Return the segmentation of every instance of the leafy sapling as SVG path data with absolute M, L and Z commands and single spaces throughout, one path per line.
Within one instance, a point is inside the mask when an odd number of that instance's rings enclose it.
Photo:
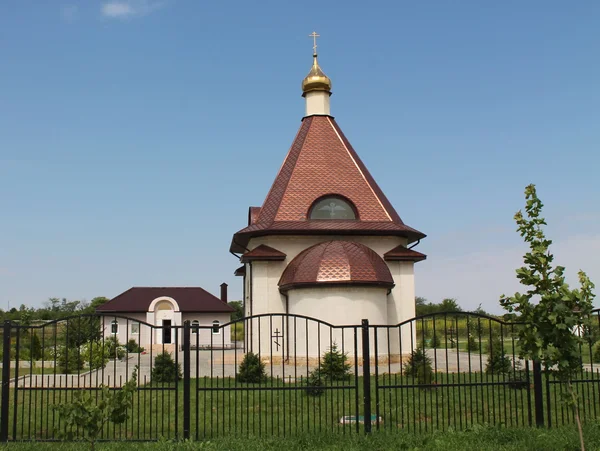
M 524 256 L 524 265 L 516 270 L 517 278 L 528 290 L 523 293 L 517 293 L 509 297 L 503 295 L 499 303 L 510 313 L 516 313 L 525 326 L 519 330 L 518 338 L 520 350 L 520 357 L 539 361 L 548 372 L 552 372 L 566 388 L 566 395 L 563 401 L 572 409 L 578 428 L 581 450 L 585 448 L 576 394 L 573 388 L 572 381 L 582 369 L 580 348 L 586 341 L 584 335 L 577 332 L 588 330 L 591 326 L 590 315 L 593 308 L 594 285 L 583 271 L 579 272 L 579 288 L 572 290 L 565 281 L 564 267 L 553 265 L 554 257 L 550 250 L 551 240 L 546 237 L 543 228 L 547 223 L 541 215 L 543 205 L 538 196 L 534 185 L 528 185 L 525 191 L 526 203 L 524 215 L 520 210 L 514 217 L 520 234 L 529 246 L 529 250 Z
M 122 424 L 129 418 L 129 410 L 133 405 L 133 396 L 137 388 L 137 368 L 136 366 L 130 378 L 120 390 L 112 390 L 104 385 L 100 385 L 100 394 L 82 390 L 74 392 L 72 401 L 53 406 L 54 411 L 58 414 L 60 426 L 57 430 L 57 435 L 64 440 L 80 439 L 88 442 L 91 450 L 95 450 L 95 444 L 107 423 Z

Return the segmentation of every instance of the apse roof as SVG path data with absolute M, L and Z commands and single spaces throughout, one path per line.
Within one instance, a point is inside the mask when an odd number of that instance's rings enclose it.
M 240 260 L 245 263 L 246 262 L 258 260 L 277 260 L 281 261 L 286 259 L 286 254 L 278 250 L 266 245 L 262 244 L 255 248 L 243 254 Z
M 230 248 L 234 252 L 243 252 L 251 237 L 273 234 L 324 234 L 332 233 L 405 236 L 410 243 L 426 236 L 422 233 L 404 224 L 400 217 L 377 184 L 346 138 L 332 116 L 314 116 L 304 117 L 298 133 L 260 210 L 253 207 L 250 211 L 250 224 L 235 234 Z M 312 204 L 318 199 L 328 195 L 339 195 L 352 202 L 358 213 L 358 220 L 336 220 L 308 219 L 308 213 Z
M 305 250 L 296 256 L 285 269 L 280 279 L 279 284 L 280 289 L 284 291 L 293 288 L 311 286 L 320 286 L 338 284 L 371 285 L 381 286 L 390 288 L 394 286 L 394 282 L 388 266 L 376 252 L 363 244 L 347 241 L 335 240 L 319 243 Z
M 179 306 L 181 312 L 229 313 L 235 311 L 228 304 L 200 287 L 133 287 L 96 308 L 97 312 L 106 313 L 115 312 L 119 313 L 130 312 L 147 312 L 152 301 L 160 297 L 169 297 L 174 299 Z
M 425 260 L 427 256 L 425 254 L 409 249 L 404 246 L 400 245 L 385 253 L 384 258 L 385 260 L 408 261 L 412 261 L 416 262 L 420 261 Z

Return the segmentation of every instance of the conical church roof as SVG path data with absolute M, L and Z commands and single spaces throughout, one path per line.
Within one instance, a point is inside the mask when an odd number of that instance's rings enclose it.
M 299 131 L 261 208 L 252 207 L 249 225 L 234 235 L 231 246 L 232 252 L 244 252 L 246 245 L 252 237 L 278 234 L 293 235 L 309 234 L 314 235 L 334 234 L 353 235 L 388 235 L 405 237 L 411 242 L 424 238 L 424 234 L 404 224 L 400 217 L 377 184 L 346 138 L 333 117 L 326 115 L 313 115 L 304 118 Z M 352 204 L 356 212 L 356 219 L 309 219 L 309 212 L 317 200 L 331 195 L 338 197 Z

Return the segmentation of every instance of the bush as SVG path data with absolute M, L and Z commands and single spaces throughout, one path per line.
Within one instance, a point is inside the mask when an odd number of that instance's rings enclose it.
M 82 352 L 77 348 L 73 347 L 62 347 L 57 350 L 57 367 L 59 372 L 66 374 L 79 373 L 84 367 L 84 356 Z
M 104 344 L 106 353 L 110 359 L 116 360 L 117 359 L 122 360 L 125 356 L 125 350 L 120 344 L 118 339 L 115 335 L 111 335 L 110 337 L 106 339 Z
M 592 352 L 592 359 L 593 363 L 600 363 L 600 340 L 593 345 Z
M 107 351 L 105 346 L 99 341 L 93 341 L 82 346 L 81 354 L 85 364 L 87 364 L 91 370 L 100 369 L 105 367 L 109 360 L 109 355 Z
M 321 396 L 325 391 L 324 387 L 325 385 L 320 369 L 314 369 L 310 374 L 306 380 L 306 386 L 307 384 L 306 393 L 310 396 Z
M 485 371 L 489 374 L 507 374 L 511 372 L 512 366 L 511 361 L 505 353 L 502 340 L 498 337 L 495 337 L 488 341 L 488 359 Z
M 480 349 L 480 343 L 476 340 L 475 336 L 471 335 L 468 339 L 467 346 L 467 350 L 473 352 L 478 352 Z
M 26 347 L 19 347 L 18 352 L 16 346 L 14 347 L 16 348 L 11 349 L 11 360 L 16 360 L 17 356 L 20 361 L 29 361 L 31 357 L 30 353 L 30 349 Z
M 416 378 L 417 384 L 422 385 L 433 383 L 433 372 L 431 360 L 426 354 L 425 350 L 422 348 L 418 348 L 412 352 L 410 357 L 404 368 L 404 375 L 406 376 Z
M 32 332 L 31 331 L 30 340 L 30 348 L 29 346 L 30 351 L 30 355 L 33 360 L 37 360 L 41 359 L 43 354 L 40 339 L 36 333 Z
M 265 364 L 261 361 L 259 355 L 249 352 L 244 357 L 244 358 L 240 364 L 238 372 L 236 375 L 236 380 L 240 382 L 251 383 L 259 383 L 266 380 Z
M 351 375 L 350 370 L 350 366 L 347 362 L 347 355 L 338 350 L 336 343 L 333 343 L 327 352 L 323 355 L 320 370 L 320 376 L 330 381 L 346 381 L 350 379 Z
M 54 410 L 58 415 L 59 422 L 65 426 L 56 428 L 57 437 L 71 441 L 77 438 L 86 440 L 89 444 L 91 450 L 95 450 L 95 443 L 104 430 L 105 426 L 110 422 L 116 425 L 125 423 L 130 416 L 129 410 L 133 407 L 133 396 L 137 388 L 137 366 L 133 372 L 130 380 L 120 390 L 112 390 L 102 384 L 99 398 L 98 392 L 78 391 L 72 395 L 70 402 L 65 402 L 52 406 Z
M 133 338 L 128 341 L 128 342 L 126 346 L 126 351 L 129 353 L 140 353 L 144 351 L 144 348 L 139 346 L 138 342 L 134 339 Z
M 156 356 L 154 363 L 154 366 L 151 373 L 152 381 L 161 383 L 162 382 L 177 382 L 182 376 L 181 365 L 176 363 L 173 359 L 170 353 L 166 352 L 166 351 Z
M 436 333 L 434 333 L 431 340 L 431 348 L 435 349 L 441 347 L 441 340 L 438 334 Z

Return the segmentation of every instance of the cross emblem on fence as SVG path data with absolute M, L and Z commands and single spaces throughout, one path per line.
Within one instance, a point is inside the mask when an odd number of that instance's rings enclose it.
M 283 336 L 279 330 L 278 331 L 278 327 L 272 337 L 274 340 L 274 344 L 276 345 L 277 349 L 278 350 L 279 350 L 280 344 L 278 340 L 283 337 Z

